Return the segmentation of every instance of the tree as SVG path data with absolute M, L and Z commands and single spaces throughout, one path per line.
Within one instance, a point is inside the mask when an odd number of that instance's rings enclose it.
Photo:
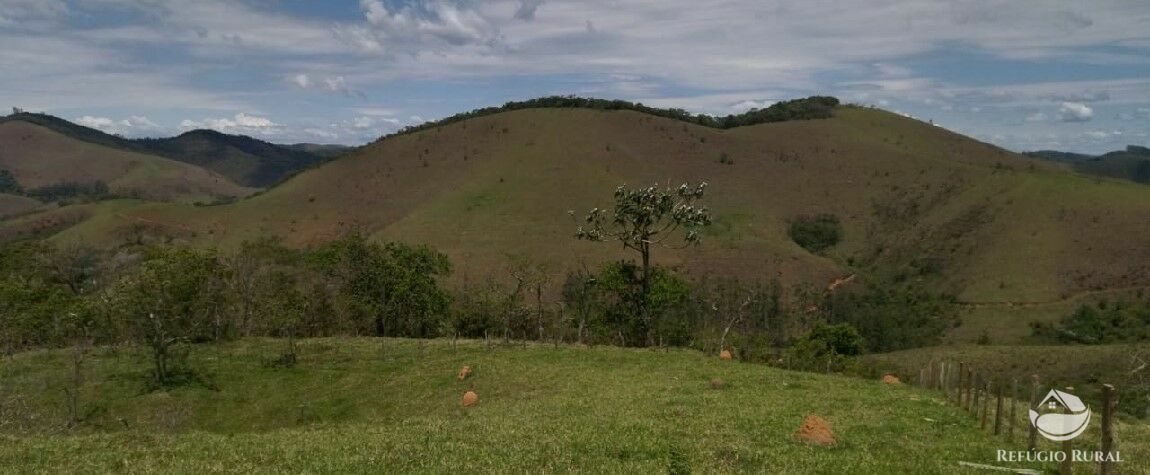
M 696 206 L 696 202 L 702 198 L 707 184 L 703 182 L 694 187 L 684 184 L 676 189 L 653 186 L 645 188 L 629 189 L 625 186 L 618 187 L 614 194 L 614 205 L 612 210 L 594 208 L 586 215 L 584 225 L 579 227 L 576 233 L 578 239 L 603 242 L 613 240 L 621 242 L 624 248 L 637 252 L 641 259 L 642 273 L 639 277 L 641 289 L 637 312 L 649 331 L 652 327 L 649 306 L 650 286 L 652 279 L 651 253 L 653 247 L 667 243 L 680 229 L 683 233 L 684 246 L 697 244 L 701 240 L 697 230 L 712 223 L 710 213 L 705 206 Z M 653 335 L 648 333 L 648 344 L 653 344 Z
M 373 243 L 357 233 L 331 243 L 315 254 L 316 263 L 334 285 L 337 304 L 347 316 L 355 333 L 372 332 L 379 336 L 429 337 L 439 331 L 442 317 L 446 316 L 450 301 L 448 294 L 438 285 L 437 277 L 449 273 L 452 267 L 446 256 L 427 247 L 414 247 L 399 243 Z
M 107 290 L 104 300 L 108 312 L 122 314 L 134 339 L 149 349 L 153 362 L 155 383 L 162 386 L 173 382 L 175 349 L 181 343 L 211 339 L 212 333 L 211 326 L 218 311 L 223 294 L 220 276 L 222 269 L 215 253 L 211 251 L 177 247 L 159 247 L 148 250 L 146 260 L 134 271 Z

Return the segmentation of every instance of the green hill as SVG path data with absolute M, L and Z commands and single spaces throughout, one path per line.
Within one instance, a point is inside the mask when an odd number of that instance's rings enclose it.
M 273 144 L 246 136 L 225 134 L 210 130 L 194 130 L 171 138 L 135 140 L 134 144 L 160 155 L 196 165 L 216 172 L 246 186 L 257 187 L 271 186 L 297 172 L 314 166 L 332 156 L 330 151 L 315 153 L 308 149 Z
M 1123 150 L 1110 152 L 1097 156 L 1051 151 L 1025 152 L 1027 156 L 1068 163 L 1076 171 L 1089 175 L 1123 179 L 1145 184 L 1150 184 L 1150 148 L 1132 145 Z
M 8 171 L 25 193 L 37 195 L 36 190 L 56 187 L 91 188 L 98 182 L 110 193 L 158 200 L 211 201 L 221 197 L 236 197 L 248 195 L 254 190 L 237 185 L 219 174 L 188 164 L 151 154 L 128 150 L 104 143 L 98 130 L 88 138 L 97 137 L 91 141 L 73 136 L 88 137 L 78 132 L 67 134 L 59 132 L 56 127 L 20 120 L 2 120 L 0 124 L 0 169 Z
M 146 204 L 122 211 L 120 218 L 91 220 L 57 237 L 114 243 L 128 221 L 140 219 L 178 230 L 193 241 L 227 246 L 263 235 L 280 235 L 295 246 L 321 242 L 356 229 L 389 239 L 429 244 L 448 253 L 458 267 L 455 275 L 483 279 L 505 266 L 508 254 L 531 256 L 557 270 L 628 256 L 620 249 L 572 240 L 576 222 L 568 213 L 606 205 L 615 186 L 705 180 L 711 184 L 706 201 L 717 217 L 698 250 L 658 252 L 657 261 L 693 272 L 822 284 L 860 269 L 878 270 L 900 278 L 930 281 L 970 302 L 1053 302 L 1087 291 L 1150 285 L 1150 251 L 1140 237 L 1150 234 L 1150 194 L 1140 185 L 1088 179 L 924 123 L 877 110 L 842 107 L 829 119 L 782 122 L 719 130 L 635 112 L 574 109 L 529 109 L 484 116 L 385 139 L 295 177 L 265 193 L 231 205 L 206 208 Z M 798 215 L 832 213 L 844 223 L 844 241 L 824 255 L 810 254 L 787 237 L 788 222 Z
M 1025 438 L 995 437 L 978 428 L 977 420 L 931 393 L 907 386 L 889 386 L 876 381 L 796 372 L 724 361 L 685 350 L 658 351 L 540 345 L 485 348 L 481 341 L 461 341 L 457 350 L 446 340 L 327 339 L 301 341 L 299 365 L 287 369 L 269 364 L 285 342 L 265 340 L 193 347 L 188 359 L 202 381 L 163 391 L 143 390 L 148 363 L 113 348 L 96 348 L 85 363 L 81 408 L 87 416 L 78 428 L 61 430 L 68 356 L 66 351 L 40 351 L 15 355 L 0 366 L 0 401 L 19 401 L 0 423 L 0 464 L 13 472 L 375 472 L 477 472 L 712 473 L 963 473 L 958 461 L 1052 470 L 1053 464 L 995 464 L 996 450 L 1022 450 Z M 829 422 L 838 442 L 832 447 L 809 446 L 795 438 L 796 430 L 808 414 L 818 414 Z M 1117 432 L 1122 458 L 1137 461 L 1147 456 L 1147 426 L 1118 422 Z M 464 410 L 460 396 L 469 389 L 479 394 L 479 404 Z M 463 364 L 473 367 L 472 377 L 462 382 L 455 375 Z M 710 380 L 722 378 L 725 389 L 710 389 Z M 1042 441 L 1040 450 L 1057 450 L 1054 443 Z M 1084 438 L 1076 449 L 1095 445 Z
M 338 157 L 338 156 L 352 151 L 355 147 L 333 144 L 299 143 L 294 144 L 284 145 L 287 148 L 307 152 L 328 159 Z
M 329 146 L 299 147 L 277 145 L 246 136 L 225 134 L 210 130 L 195 130 L 170 138 L 127 139 L 83 126 L 46 114 L 21 112 L 0 118 L 0 125 L 6 122 L 36 124 L 76 140 L 126 151 L 159 156 L 195 165 L 217 173 L 241 185 L 251 187 L 268 187 L 299 171 L 316 165 L 336 155 L 335 148 Z

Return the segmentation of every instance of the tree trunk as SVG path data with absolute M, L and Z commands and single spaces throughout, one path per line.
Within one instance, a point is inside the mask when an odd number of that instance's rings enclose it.
M 651 278 L 650 255 L 650 246 L 649 237 L 646 237 L 641 247 L 643 274 L 641 282 L 640 313 L 640 317 L 646 327 L 647 339 L 647 346 L 652 346 L 654 343 L 654 327 L 649 309 L 650 282 Z

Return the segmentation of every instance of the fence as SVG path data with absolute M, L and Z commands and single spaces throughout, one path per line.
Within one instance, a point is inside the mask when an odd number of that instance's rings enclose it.
M 1029 421 L 1028 410 L 1037 407 L 1043 395 L 1038 374 L 1029 377 L 1029 388 L 1021 387 L 1018 379 L 994 378 L 963 362 L 941 361 L 932 360 L 920 369 L 914 384 L 929 390 L 940 392 L 945 400 L 965 410 L 974 418 L 981 429 L 992 432 L 996 436 L 1004 436 L 1008 442 L 1014 442 L 1017 432 L 1020 437 L 1026 429 L 1027 449 L 1032 452 L 1036 450 L 1038 442 L 1038 429 Z M 1115 412 L 1116 390 L 1112 385 L 1104 384 L 1101 391 L 1102 403 L 1101 433 L 1099 443 L 1099 451 L 1103 454 L 1112 453 L 1114 442 L 1113 431 Z M 1060 465 L 1060 474 L 1071 474 L 1073 460 L 1071 456 L 1074 439 L 1062 442 L 1061 449 L 1066 455 Z M 1114 463 L 1104 458 L 1098 465 L 1101 474 L 1113 474 Z M 1020 417 L 1018 407 L 1021 401 L 1019 392 L 1028 390 L 1029 394 Z

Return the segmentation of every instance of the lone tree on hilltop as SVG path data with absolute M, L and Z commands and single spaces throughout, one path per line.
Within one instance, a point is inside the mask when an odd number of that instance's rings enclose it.
M 649 305 L 652 271 L 650 259 L 652 246 L 665 244 L 682 230 L 684 247 L 696 244 L 701 240 L 697 230 L 712 223 L 710 214 L 706 206 L 697 206 L 696 202 L 702 198 L 707 184 L 703 182 L 696 186 L 682 185 L 677 188 L 661 188 L 654 186 L 645 188 L 629 189 L 625 186 L 618 187 L 614 194 L 613 210 L 594 208 L 585 216 L 585 223 L 577 229 L 576 235 L 578 239 L 602 242 L 612 240 L 620 241 L 626 249 L 630 249 L 640 254 L 642 267 L 640 279 L 641 292 L 638 301 L 638 313 L 648 329 L 648 343 L 651 344 Z

